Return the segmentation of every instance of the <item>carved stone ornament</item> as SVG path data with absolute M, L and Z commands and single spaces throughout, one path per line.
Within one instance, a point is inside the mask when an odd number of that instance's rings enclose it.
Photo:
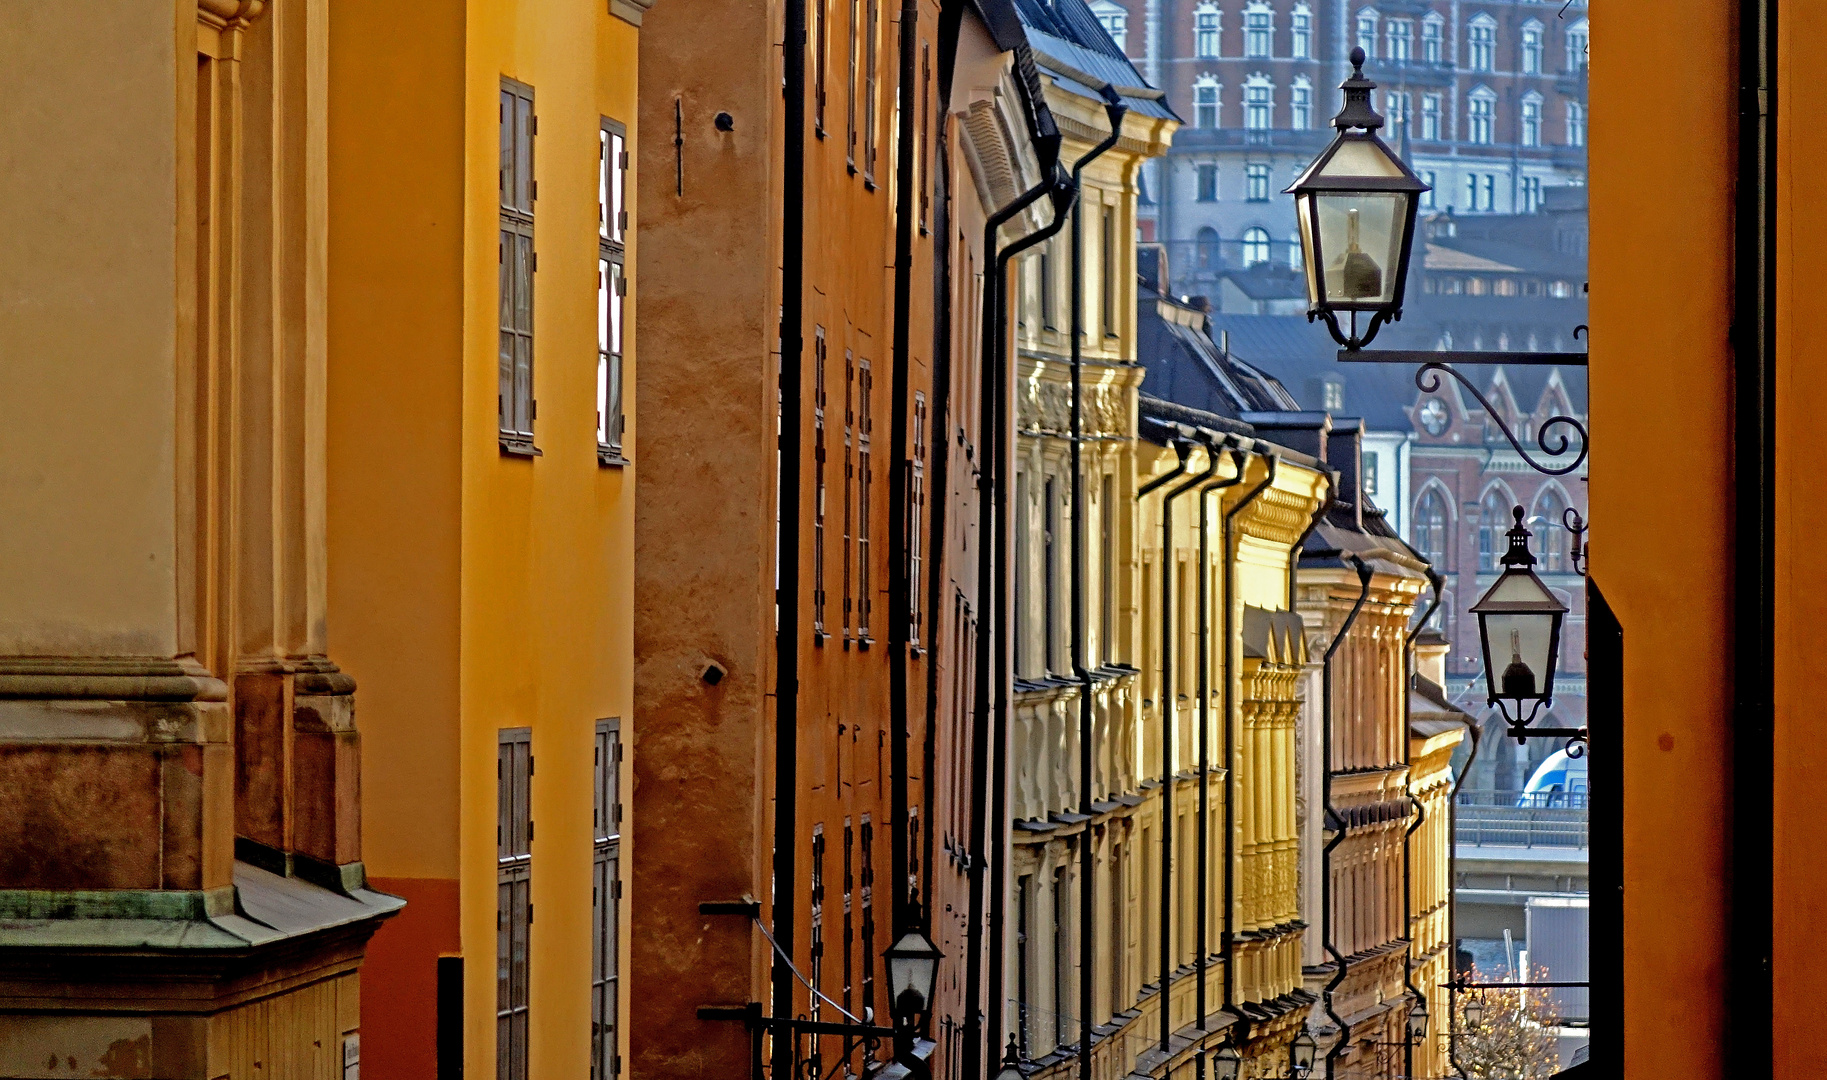
M 219 29 L 244 27 L 256 20 L 264 10 L 267 0 L 198 0 L 198 11 L 199 21 Z

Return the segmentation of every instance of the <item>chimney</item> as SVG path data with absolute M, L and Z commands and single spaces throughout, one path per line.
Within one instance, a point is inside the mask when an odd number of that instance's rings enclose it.
M 1362 420 L 1355 418 L 1335 418 L 1326 446 L 1326 462 L 1340 473 L 1338 499 L 1351 505 L 1353 518 L 1358 529 L 1363 529 L 1362 504 Z
M 1168 295 L 1169 277 L 1167 255 L 1165 245 L 1160 243 L 1141 243 L 1136 246 L 1137 273 L 1143 287 L 1163 296 Z

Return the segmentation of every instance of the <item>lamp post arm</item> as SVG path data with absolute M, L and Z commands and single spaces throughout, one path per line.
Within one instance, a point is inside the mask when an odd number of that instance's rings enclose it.
M 1504 422 L 1499 412 L 1465 375 L 1448 365 L 1440 363 L 1427 363 L 1417 369 L 1415 382 L 1424 393 L 1438 392 L 1441 384 L 1439 373 L 1450 375 L 1462 385 L 1483 407 L 1488 418 L 1529 466 L 1538 472 L 1551 476 L 1562 476 L 1576 471 L 1585 461 L 1589 446 L 1589 436 L 1585 427 L 1574 416 L 1556 415 L 1543 422 L 1537 431 L 1537 444 L 1542 453 L 1551 458 L 1568 453 L 1573 443 L 1567 432 L 1557 432 L 1551 445 L 1549 429 L 1568 427 L 1578 436 L 1577 454 L 1571 462 L 1563 466 L 1549 466 L 1535 459 Z

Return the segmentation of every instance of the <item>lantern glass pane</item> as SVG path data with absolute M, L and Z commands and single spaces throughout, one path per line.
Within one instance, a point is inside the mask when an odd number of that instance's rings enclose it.
M 1547 679 L 1550 673 L 1555 615 L 1550 613 L 1491 613 L 1479 615 L 1484 622 L 1490 668 L 1487 677 L 1492 696 L 1510 699 L 1533 699 L 1545 696 L 1549 690 Z
M 1341 142 L 1337 150 L 1314 177 L 1332 180 L 1353 177 L 1393 178 L 1403 176 L 1403 170 L 1380 146 L 1367 140 L 1347 139 Z
M 1373 305 L 1393 303 L 1400 260 L 1407 194 L 1386 192 L 1320 193 L 1316 198 L 1322 257 L 1325 261 L 1322 278 L 1328 303 Z
M 1541 606 L 1546 609 L 1560 609 L 1564 607 L 1540 581 L 1528 573 L 1506 573 L 1488 592 L 1481 603 L 1527 603 Z
M 1303 194 L 1296 196 L 1296 208 L 1300 242 L 1302 249 L 1304 274 L 1310 306 L 1317 306 L 1321 300 L 1316 255 L 1312 230 L 1312 196 Z

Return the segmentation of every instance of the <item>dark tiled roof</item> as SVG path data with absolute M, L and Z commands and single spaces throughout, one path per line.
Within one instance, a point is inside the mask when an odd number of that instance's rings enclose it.
M 1115 87 L 1133 113 L 1159 118 L 1178 119 L 1162 97 L 1150 87 L 1123 52 L 1117 47 L 1084 0 L 1013 0 L 1041 68 L 1047 71 L 1062 89 L 1095 100 L 1102 100 L 1100 90 L 1105 83 Z

